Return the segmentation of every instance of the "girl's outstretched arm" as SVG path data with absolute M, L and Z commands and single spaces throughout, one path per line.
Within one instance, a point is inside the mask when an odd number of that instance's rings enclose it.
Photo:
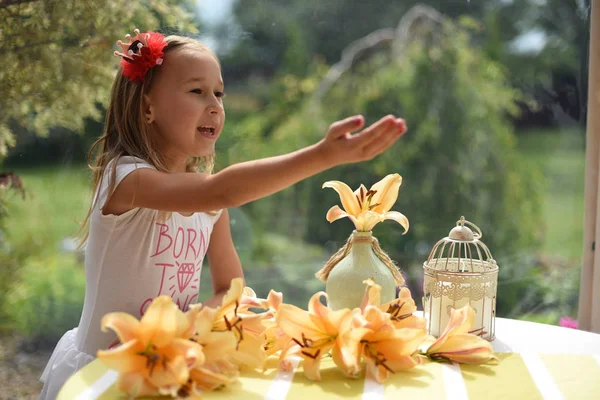
M 220 305 L 223 297 L 229 289 L 231 280 L 239 277 L 244 278 L 242 266 L 233 242 L 230 229 L 230 220 L 228 210 L 225 209 L 215 225 L 212 232 L 207 254 L 210 267 L 212 282 L 214 296 L 203 304 L 214 308 Z
M 338 165 L 369 160 L 380 154 L 391 146 L 406 130 L 405 122 L 390 115 L 381 119 L 367 128 L 353 135 L 350 133 L 363 127 L 365 120 L 361 117 L 353 117 L 333 123 L 324 138 L 316 144 L 288 154 L 232 165 L 213 175 L 189 173 L 165 173 L 146 168 L 137 170 L 128 175 L 118 186 L 104 209 L 105 213 L 119 214 L 138 207 L 177 212 L 197 212 L 222 209 L 239 206 L 277 192 L 313 175 Z

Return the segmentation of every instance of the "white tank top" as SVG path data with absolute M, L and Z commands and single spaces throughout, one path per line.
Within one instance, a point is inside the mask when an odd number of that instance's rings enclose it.
M 100 329 L 101 319 L 105 314 L 118 311 L 128 313 L 139 319 L 143 314 L 153 299 L 161 295 L 169 295 L 183 311 L 198 300 L 202 264 L 208 248 L 213 228 L 221 213 L 214 216 L 204 213 L 195 213 L 188 217 L 175 212 L 167 221 L 158 221 L 158 211 L 144 208 L 133 209 L 121 215 L 102 215 L 102 208 L 106 201 L 111 171 L 109 163 L 97 195 L 98 199 L 92 212 L 90 222 L 90 233 L 85 252 L 86 293 L 83 311 L 77 334 L 77 349 L 93 356 L 98 349 L 106 349 L 117 337 L 112 333 L 102 333 Z M 155 168 L 142 159 L 131 157 L 120 157 L 116 171 L 116 185 L 137 168 Z

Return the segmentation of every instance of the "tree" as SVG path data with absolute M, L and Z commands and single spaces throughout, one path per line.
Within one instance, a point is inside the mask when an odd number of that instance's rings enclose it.
M 253 74 L 272 76 L 285 58 L 284 55 L 291 37 L 290 26 L 300 23 L 308 52 L 324 58 L 327 63 L 332 63 L 339 59 L 341 51 L 350 43 L 379 28 L 395 26 L 405 12 L 415 5 L 423 2 L 418 0 L 399 1 L 379 0 L 368 1 L 354 0 L 331 0 L 327 1 L 313 0 L 255 0 L 250 2 L 238 0 L 234 6 L 233 12 L 243 34 L 231 51 L 223 55 L 225 67 L 231 76 L 241 79 Z M 463 15 L 468 15 L 478 19 L 483 19 L 487 12 L 493 9 L 512 10 L 508 13 L 503 11 L 501 15 L 515 15 L 511 12 L 525 6 L 524 0 L 516 0 L 519 6 L 500 0 L 472 1 L 463 0 L 455 1 L 445 1 L 427 1 L 428 5 L 433 7 L 443 14 L 453 18 Z M 513 18 L 502 18 L 503 28 L 503 40 L 511 39 L 519 32 L 515 25 L 517 20 Z
M 120 0 L 95 1 L 91 0 L 0 0 L 0 18 L 2 25 L 0 32 L 0 134 L 0 164 L 9 147 L 14 144 L 14 133 L 19 129 L 26 129 L 41 135 L 46 134 L 51 127 L 62 127 L 81 132 L 86 118 L 98 120 L 102 117 L 101 106 L 107 103 L 110 85 L 119 61 L 111 54 L 117 40 L 137 27 L 143 30 L 155 30 L 161 28 L 171 31 L 183 31 L 196 32 L 193 12 L 194 0 L 150 0 L 139 2 Z
M 535 25 L 543 30 L 547 35 L 549 44 L 544 50 L 542 56 L 554 60 L 555 66 L 552 76 L 552 82 L 553 96 L 567 114 L 580 122 L 583 127 L 586 121 L 589 54 L 590 18 L 590 0 L 573 0 L 569 1 L 557 0 L 548 0 L 542 5 L 538 5 L 537 9 Z
M 524 114 L 518 125 L 548 123 L 553 117 L 552 106 L 557 105 L 575 121 L 585 124 L 588 64 L 589 32 L 589 0 L 548 0 L 540 2 L 529 0 L 513 0 L 487 16 L 485 21 L 487 34 L 486 52 L 496 60 L 507 66 L 511 72 L 513 85 L 531 94 L 537 104 L 533 107 L 522 104 Z M 523 54 L 512 50 L 507 46 L 511 28 L 507 21 L 518 21 L 511 25 L 518 27 L 518 33 L 534 32 L 543 35 L 545 43 L 540 52 L 535 51 Z
M 473 36 L 473 42 L 483 47 L 486 55 L 510 68 L 510 80 L 512 85 L 526 92 L 531 98 L 519 104 L 524 111 L 516 122 L 521 125 L 554 123 L 553 109 L 556 104 L 575 120 L 585 122 L 589 25 L 589 0 L 549 0 L 545 1 L 521 0 L 434 1 L 425 2 L 448 17 L 470 16 L 484 28 Z M 329 64 L 339 59 L 342 50 L 351 42 L 377 29 L 394 27 L 402 15 L 414 5 L 423 2 L 418 0 L 402 1 L 376 0 L 367 2 L 356 0 L 334 0 L 323 2 L 316 0 L 258 0 L 247 2 L 237 0 L 234 7 L 234 15 L 240 29 L 232 29 L 230 21 L 218 28 L 218 36 L 228 43 L 222 55 L 225 74 L 229 82 L 244 82 L 250 77 L 258 76 L 269 79 L 278 73 L 285 62 L 287 49 L 299 38 L 304 41 L 309 55 L 321 57 Z M 541 54 L 519 53 L 512 45 L 515 38 L 533 31 L 544 33 L 547 43 Z M 304 62 L 296 70 L 301 76 L 308 73 Z

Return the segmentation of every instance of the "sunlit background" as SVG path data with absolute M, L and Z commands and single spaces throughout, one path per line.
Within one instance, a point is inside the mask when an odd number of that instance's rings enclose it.
M 240 161 L 284 153 L 319 141 L 332 121 L 361 112 L 369 123 L 390 112 L 406 118 L 410 131 L 387 153 L 369 162 L 332 169 L 273 196 L 230 211 L 233 235 L 249 285 L 262 297 L 272 288 L 285 293 L 285 301 L 304 307 L 311 294 L 325 287 L 313 276 L 344 243 L 354 227 L 347 219 L 328 224 L 324 214 L 340 200 L 334 191 L 320 189 L 324 181 L 336 179 L 355 187 L 373 184 L 387 174 L 397 172 L 404 177 L 395 209 L 406 215 L 412 225 L 406 236 L 395 222 L 379 223 L 373 233 L 403 272 L 418 303 L 422 295 L 423 264 L 434 244 L 446 235 L 462 215 L 482 228 L 484 240 L 500 267 L 497 316 L 555 324 L 564 316 L 576 318 L 583 240 L 585 123 L 589 32 L 589 1 L 565 0 L 369 0 L 155 0 L 149 1 L 3 0 L 0 9 L 0 173 L 13 172 L 23 182 L 4 174 L 0 200 L 0 387 L 8 387 L 9 398 L 28 398 L 39 390 L 37 378 L 59 336 L 78 324 L 85 292 L 83 257 L 73 239 L 89 205 L 91 184 L 85 156 L 93 140 L 101 134 L 109 87 L 119 62 L 112 54 L 114 42 L 135 28 L 200 37 L 220 56 L 225 81 L 227 122 L 218 147 L 217 170 Z M 210 274 L 205 262 L 201 288 L 201 301 L 211 296 Z

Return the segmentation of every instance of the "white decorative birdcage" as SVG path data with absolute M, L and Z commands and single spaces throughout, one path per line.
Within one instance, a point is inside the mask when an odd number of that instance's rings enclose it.
M 423 264 L 424 272 L 424 294 L 423 301 L 424 315 L 427 320 L 428 333 L 437 338 L 447 326 L 452 308 L 458 309 L 468 304 L 475 310 L 476 318 L 472 333 L 476 334 L 487 340 L 493 340 L 495 336 L 495 319 L 498 267 L 487 246 L 481 240 L 483 234 L 477 226 L 466 220 L 463 215 L 447 236 L 437 242 L 431 251 L 427 261 Z

